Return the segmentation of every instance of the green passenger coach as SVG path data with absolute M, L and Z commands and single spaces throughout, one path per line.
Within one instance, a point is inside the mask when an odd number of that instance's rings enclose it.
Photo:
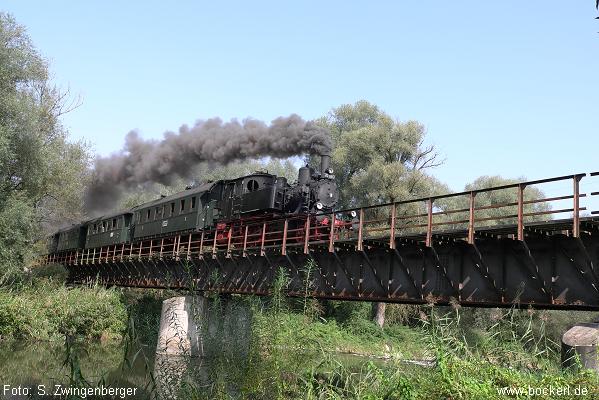
M 65 229 L 58 232 L 58 238 L 56 246 L 58 252 L 59 251 L 70 250 L 74 249 L 83 248 L 85 244 L 85 239 L 86 237 L 85 232 L 85 225 L 76 225 Z
M 222 185 L 207 183 L 197 187 L 141 205 L 133 209 L 134 215 L 134 231 L 133 236 L 134 240 L 141 238 L 154 237 L 176 232 L 190 231 L 213 227 L 213 221 L 217 216 L 213 211 L 216 200 L 220 194 Z
M 123 243 L 130 241 L 130 228 L 133 214 L 130 212 L 124 212 L 126 213 L 121 213 L 103 216 L 87 223 L 87 235 L 86 248 L 100 247 Z

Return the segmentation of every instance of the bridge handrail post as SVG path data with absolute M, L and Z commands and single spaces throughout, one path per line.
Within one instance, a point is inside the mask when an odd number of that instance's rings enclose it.
M 124 255 L 125 243 L 123 243 L 121 249 L 120 260 L 122 263 Z
M 204 230 L 202 230 L 201 235 L 200 242 L 199 255 L 199 259 L 203 259 L 203 251 L 204 237 L 205 233 Z
M 474 244 L 474 235 L 475 231 L 474 227 L 475 223 L 475 200 L 476 192 L 472 191 L 471 190 L 469 197 L 469 214 L 468 237 L 468 244 Z
M 433 211 L 433 203 L 434 199 L 429 197 L 428 201 L 427 222 L 427 226 L 426 241 L 425 243 L 426 247 L 432 247 L 432 233 Z
M 176 253 L 175 250 L 175 246 L 172 247 L 174 247 L 173 251 L 175 252 L 175 258 L 178 262 L 180 258 L 179 254 L 180 252 L 181 235 L 179 233 L 176 238 Z
M 286 255 L 287 254 L 286 249 L 287 240 L 288 230 L 288 219 L 285 219 L 284 224 L 283 234 L 282 245 L 281 253 L 282 255 Z
M 364 211 L 362 207 L 359 211 L 358 235 L 357 250 L 358 251 L 362 251 L 363 249 L 363 231 Z
M 526 186 L 525 184 L 518 184 L 518 197 L 517 201 L 518 205 L 517 216 L 517 238 L 520 242 L 524 240 L 524 223 L 523 219 L 524 209 L 524 190 Z
M 187 253 L 186 257 L 188 261 L 189 260 L 191 259 L 191 247 L 192 233 L 190 232 L 188 238 L 187 249 Z
M 227 243 L 227 247 L 226 258 L 231 258 L 231 249 L 232 231 L 232 226 L 230 226 L 228 233 Z
M 329 242 L 329 246 L 328 251 L 332 253 L 333 251 L 334 253 L 334 241 L 335 227 L 336 219 L 334 211 L 331 216 L 331 218 L 330 225 L 331 223 L 330 229 Z
M 245 227 L 243 244 L 243 248 L 242 257 L 247 257 L 247 251 L 246 253 L 247 248 L 247 244 L 248 230 L 249 226 L 247 224 Z
M 309 246 L 310 228 L 311 230 L 310 223 L 310 216 L 308 215 L 306 219 L 305 229 L 304 248 L 304 254 L 309 254 Z
M 261 239 L 260 255 L 263 256 L 265 255 L 265 245 L 266 227 L 266 223 L 263 223 Z
M 215 227 L 214 236 L 212 250 L 212 256 L 214 260 L 216 258 L 217 250 L 217 238 L 218 228 L 217 226 Z
M 395 249 L 395 234 L 396 214 L 396 203 L 393 203 L 391 207 L 391 219 L 390 236 L 390 240 L 389 245 L 390 249 Z
M 573 176 L 573 224 L 572 233 L 573 237 L 578 238 L 580 235 L 580 181 L 583 177 L 579 175 Z

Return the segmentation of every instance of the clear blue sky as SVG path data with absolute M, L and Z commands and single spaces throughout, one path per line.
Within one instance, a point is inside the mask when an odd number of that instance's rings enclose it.
M 417 119 L 428 127 L 427 141 L 437 146 L 447 162 L 434 173 L 457 191 L 480 174 L 535 178 L 599 170 L 599 26 L 593 0 L 565 1 L 353 2 L 343 1 L 250 2 L 244 1 L 113 2 L 3 0 L 1 7 L 25 26 L 37 47 L 49 59 L 56 84 L 84 97 L 82 106 L 63 119 L 73 137 L 88 139 L 100 155 L 121 149 L 125 133 L 138 128 L 144 137 L 160 137 L 165 130 L 175 130 L 182 124 L 209 117 L 242 118 L 249 116 L 269 121 L 278 116 L 296 113 L 308 119 L 319 117 L 337 105 L 367 99 L 398 119 Z

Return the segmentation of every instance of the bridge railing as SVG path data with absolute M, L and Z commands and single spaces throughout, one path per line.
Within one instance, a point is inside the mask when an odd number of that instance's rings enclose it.
M 580 199 L 587 195 L 580 192 L 580 181 L 587 174 L 576 174 L 546 179 L 524 182 L 463 192 L 337 211 L 336 215 L 346 215 L 350 213 L 356 215 L 352 224 L 357 249 L 361 250 L 365 240 L 380 240 L 387 236 L 390 248 L 395 247 L 395 239 L 399 236 L 425 241 L 426 246 L 431 246 L 435 235 L 446 236 L 462 235 L 469 243 L 473 243 L 477 229 L 488 227 L 506 226 L 506 235 L 519 240 L 524 240 L 524 230 L 527 223 L 551 220 L 552 215 L 557 214 L 570 213 L 572 217 L 571 225 L 564 228 L 574 237 L 580 236 L 580 214 L 587 209 L 580 206 Z M 546 183 L 571 181 L 571 189 L 568 193 L 547 197 L 540 196 L 543 192 L 539 190 L 530 190 L 529 188 L 541 189 Z M 563 201 L 571 201 L 570 206 L 564 208 Z M 337 235 L 332 233 L 331 249 Z
M 394 249 L 398 238 L 425 243 L 428 247 L 433 246 L 435 240 L 449 237 L 466 240 L 470 244 L 474 243 L 477 232 L 484 235 L 492 228 L 494 234 L 524 241 L 526 226 L 533 222 L 537 231 L 557 229 L 574 237 L 580 237 L 580 213 L 587 210 L 579 201 L 588 195 L 580 192 L 580 182 L 587 174 L 576 174 L 552 178 L 518 183 L 475 190 L 334 211 L 309 216 L 305 215 L 284 216 L 268 220 L 241 221 L 198 232 L 185 232 L 171 237 L 148 239 L 135 242 L 90 249 L 81 249 L 49 255 L 47 261 L 77 264 L 144 259 L 160 259 L 167 257 L 188 259 L 225 253 L 228 258 L 234 253 L 264 255 L 267 250 L 278 249 L 284 256 L 290 248 L 308 253 L 315 247 L 326 248 L 332 252 L 339 247 L 350 247 L 361 251 L 366 246 L 387 246 Z M 542 195 L 544 186 L 555 182 L 569 185 L 569 190 L 547 196 Z M 551 221 L 553 215 L 568 213 L 568 218 L 544 228 L 542 221 Z M 591 192 L 590 196 L 599 196 L 599 192 Z M 589 176 L 599 176 L 598 171 Z

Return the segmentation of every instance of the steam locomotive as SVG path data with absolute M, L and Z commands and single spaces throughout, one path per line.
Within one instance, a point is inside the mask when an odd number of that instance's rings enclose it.
M 57 232 L 51 236 L 48 246 L 49 254 L 58 252 L 107 246 L 182 233 L 209 230 L 216 228 L 221 230 L 241 220 L 252 221 L 259 221 L 282 215 L 305 214 L 324 214 L 334 209 L 338 201 L 338 192 L 330 162 L 330 155 L 321 155 L 320 171 L 307 165 L 299 169 L 297 183 L 289 184 L 286 178 L 262 172 L 230 180 L 218 180 L 192 187 L 181 192 L 139 205 L 131 209 L 86 221 Z M 327 223 L 326 217 L 316 216 L 323 225 Z

